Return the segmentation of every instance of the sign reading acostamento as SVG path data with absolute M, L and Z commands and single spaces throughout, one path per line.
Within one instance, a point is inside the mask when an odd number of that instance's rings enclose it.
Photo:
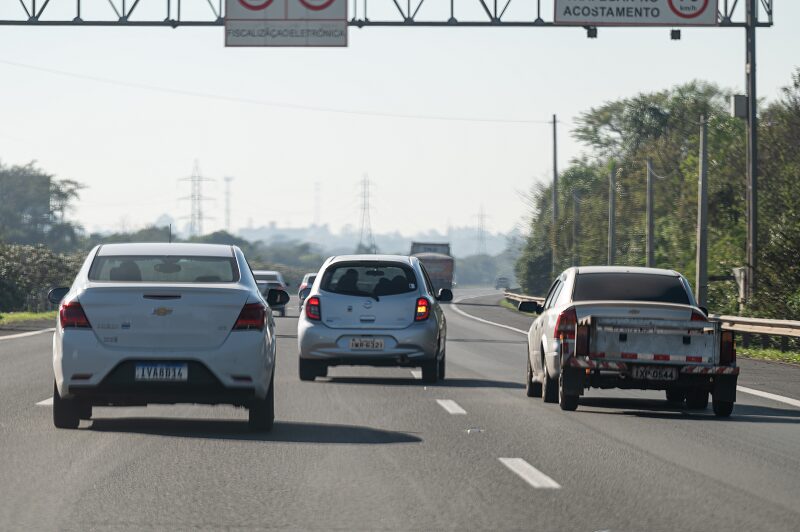
M 554 0 L 555 10 L 554 23 L 565 24 L 595 26 L 711 26 L 718 24 L 718 0 Z
M 347 0 L 226 0 L 225 35 L 225 44 L 232 47 L 243 46 L 347 46 Z

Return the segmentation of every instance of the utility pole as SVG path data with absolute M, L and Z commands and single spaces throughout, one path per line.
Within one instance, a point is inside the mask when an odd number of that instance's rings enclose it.
M 748 302 L 752 300 L 756 287 L 758 222 L 757 182 L 758 178 L 758 129 L 757 106 L 756 31 L 758 20 L 758 5 L 760 0 L 746 0 L 746 40 L 747 44 L 746 59 L 746 73 L 748 120 L 747 190 L 746 198 L 747 202 L 747 231 L 746 256 L 747 268 L 745 297 Z
M 580 266 L 580 250 L 579 246 L 580 224 L 580 192 L 574 189 L 573 194 L 573 239 L 573 251 L 572 266 Z
M 225 182 L 225 226 L 226 232 L 231 233 L 231 222 L 230 217 L 231 213 L 230 202 L 230 183 L 235 178 L 228 176 L 223 178 Z
M 486 244 L 486 216 L 483 205 L 481 204 L 479 212 L 477 216 L 478 220 L 477 235 L 478 244 L 477 247 L 477 255 L 487 255 Z
M 654 202 L 653 179 L 654 175 L 652 161 L 649 157 L 646 162 L 646 170 L 647 174 L 646 179 L 646 266 L 651 268 L 655 266 L 654 247 L 655 249 L 654 234 Z
M 554 113 L 552 122 L 553 134 L 553 174 L 552 197 L 551 257 L 551 276 L 554 277 L 558 274 L 557 267 L 557 253 L 558 231 L 558 172 L 557 149 L 557 117 Z
M 701 306 L 707 306 L 708 286 L 708 273 L 707 269 L 708 251 L 707 233 L 708 217 L 708 207 L 707 196 L 708 192 L 707 175 L 708 164 L 707 143 L 707 119 L 704 115 L 701 120 L 700 155 L 698 190 L 697 242 L 695 287 L 697 303 Z
M 616 244 L 615 229 L 616 207 L 616 164 L 612 162 L 609 175 L 609 198 L 608 231 L 608 265 L 615 265 Z

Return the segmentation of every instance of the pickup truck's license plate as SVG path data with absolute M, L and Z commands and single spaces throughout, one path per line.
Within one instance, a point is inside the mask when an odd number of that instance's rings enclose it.
M 666 381 L 677 380 L 677 368 L 673 367 L 653 366 L 634 366 L 632 369 L 632 375 L 634 379 L 641 380 Z
M 188 377 L 188 364 L 136 364 L 135 369 L 135 381 L 153 381 L 180 382 L 187 381 Z
M 355 350 L 384 350 L 384 340 L 380 338 L 368 337 L 354 337 L 350 339 L 350 349 Z

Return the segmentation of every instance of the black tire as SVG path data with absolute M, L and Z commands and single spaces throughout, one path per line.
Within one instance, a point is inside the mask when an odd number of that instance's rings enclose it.
M 92 405 L 90 404 L 82 403 L 78 405 L 78 412 L 80 420 L 90 420 L 92 416 Z
M 716 417 L 729 417 L 732 413 L 734 405 L 734 401 L 725 401 L 713 400 L 712 403 L 713 410 Z
M 569 395 L 565 393 L 563 382 L 564 374 L 563 369 L 559 376 L 558 385 L 558 400 L 561 410 L 568 411 L 574 411 L 577 409 L 579 402 L 579 396 L 575 395 Z
M 59 394 L 57 387 L 54 381 L 53 402 L 53 420 L 55 427 L 66 429 L 74 429 L 78 428 L 80 421 L 78 406 L 73 399 L 62 399 Z
M 248 409 L 248 426 L 251 431 L 268 432 L 272 430 L 274 423 L 274 373 L 270 381 L 267 396 L 263 399 L 257 399 L 252 402 Z
M 280 316 L 281 317 L 285 317 L 286 313 L 285 308 L 281 308 L 278 312 Z
M 707 390 L 693 389 L 686 392 L 686 405 L 688 409 L 695 410 L 704 410 L 707 408 L 709 400 L 709 394 Z
M 327 377 L 328 375 L 328 368 L 329 368 L 327 364 L 319 363 L 318 362 L 318 366 L 317 377 Z
M 678 388 L 667 388 L 666 391 L 666 400 L 671 404 L 678 405 L 682 405 L 686 398 L 686 391 L 682 389 Z
M 439 365 L 437 360 L 434 359 L 429 361 L 423 362 L 421 367 L 422 375 L 422 381 L 426 383 L 436 383 L 439 377 L 438 373 Z
M 542 397 L 542 382 L 533 382 L 533 374 L 532 369 L 529 357 L 527 362 L 526 379 L 526 393 L 527 397 Z
M 558 386 L 556 380 L 551 378 L 545 364 L 543 370 L 544 374 L 543 383 L 543 392 L 542 396 L 545 403 L 558 403 Z
M 446 354 L 443 352 L 441 357 L 438 363 L 438 378 L 439 380 L 443 380 L 445 379 L 446 371 Z
M 314 381 L 318 373 L 318 369 L 314 360 L 306 360 L 302 358 L 299 358 L 298 369 L 300 381 Z

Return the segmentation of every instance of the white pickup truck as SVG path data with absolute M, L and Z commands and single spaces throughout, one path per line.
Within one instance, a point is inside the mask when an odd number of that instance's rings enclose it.
M 720 323 L 708 320 L 706 311 L 698 306 L 686 279 L 675 271 L 649 268 L 599 266 L 568 268 L 553 283 L 543 304 L 528 301 L 520 303 L 520 310 L 539 314 L 528 332 L 528 361 L 526 375 L 526 389 L 528 397 L 543 397 L 545 402 L 558 402 L 563 410 L 575 410 L 586 388 L 609 388 L 666 390 L 666 401 L 692 409 L 707 409 L 710 392 L 715 416 L 726 417 L 731 414 L 735 400 L 738 374 L 733 333 L 721 330 Z

